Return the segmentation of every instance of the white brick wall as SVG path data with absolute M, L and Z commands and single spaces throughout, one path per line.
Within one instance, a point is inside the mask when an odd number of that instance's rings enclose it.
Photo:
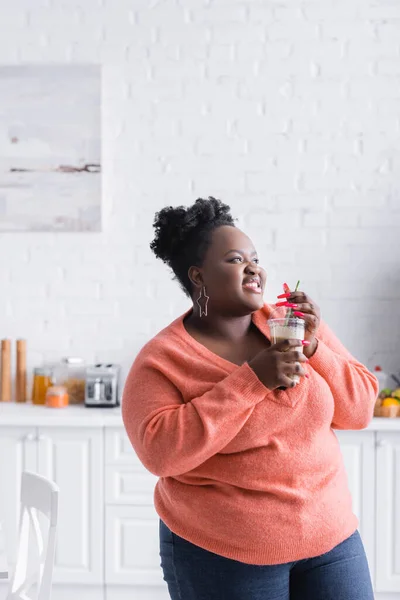
M 166 204 L 190 204 L 197 196 L 217 195 L 230 204 L 241 225 L 254 239 L 269 274 L 268 300 L 273 301 L 284 280 L 292 284 L 300 277 L 303 286 L 321 305 L 323 314 L 354 354 L 371 366 L 378 361 L 391 370 L 400 371 L 400 5 L 392 0 L 280 0 L 221 0 L 0 0 L 0 62 L 5 63 L 99 63 L 103 64 L 103 160 L 104 230 L 102 234 L 1 234 L 0 239 L 0 337 L 27 337 L 30 366 L 68 354 L 82 355 L 88 360 L 120 360 L 126 369 L 143 343 L 189 305 L 162 263 L 158 263 L 149 250 L 154 212 Z

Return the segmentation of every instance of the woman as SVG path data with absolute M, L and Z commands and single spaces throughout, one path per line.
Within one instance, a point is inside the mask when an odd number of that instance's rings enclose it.
M 160 557 L 171 600 L 373 600 L 373 595 L 367 562 L 357 527 L 339 445 L 333 429 L 363 429 L 371 420 L 378 387 L 375 377 L 349 354 L 320 318 L 316 304 L 302 291 L 280 294 L 278 305 L 292 308 L 306 323 L 304 354 L 295 349 L 296 341 L 288 340 L 272 346 L 267 321 L 273 308 L 263 303 L 266 275 L 249 238 L 235 226 L 228 206 L 213 198 L 197 200 L 191 207 L 164 208 L 155 217 L 156 234 L 150 248 L 171 268 L 184 291 L 192 299 L 193 307 L 149 341 L 136 358 L 126 382 L 122 406 L 125 428 L 137 455 L 147 469 L 160 477 L 155 490 L 155 506 L 160 518 Z M 292 375 L 299 374 L 300 382 L 294 387 Z

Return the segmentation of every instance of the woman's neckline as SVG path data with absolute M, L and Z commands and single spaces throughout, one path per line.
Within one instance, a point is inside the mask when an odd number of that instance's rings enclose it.
M 228 360 L 215 353 L 193 337 L 187 330 L 184 323 L 185 318 L 193 312 L 192 307 L 175 321 L 180 337 L 182 338 L 199 353 L 209 360 L 219 363 L 225 370 L 232 371 L 244 365 L 239 365 Z M 258 310 L 251 314 L 251 319 L 254 324 L 267 339 L 270 340 L 270 333 L 267 321 L 271 312 L 271 307 L 265 303 L 263 308 Z

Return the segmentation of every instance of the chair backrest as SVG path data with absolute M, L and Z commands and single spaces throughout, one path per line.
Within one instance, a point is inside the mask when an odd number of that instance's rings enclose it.
M 56 532 L 58 513 L 58 500 L 59 488 L 54 482 L 36 474 L 28 472 L 23 472 L 21 482 L 21 507 L 18 542 L 18 552 L 14 571 L 12 575 L 6 600 L 50 600 L 55 551 Z M 48 523 L 46 534 L 44 537 L 41 525 L 41 515 L 45 516 Z M 31 563 L 34 555 L 33 566 Z

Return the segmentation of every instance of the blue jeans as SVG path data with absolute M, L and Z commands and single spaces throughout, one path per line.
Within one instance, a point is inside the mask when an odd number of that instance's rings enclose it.
M 196 546 L 175 534 L 160 519 L 160 549 L 161 565 L 171 600 L 373 600 L 374 596 L 365 551 L 358 531 L 332 550 L 320 556 L 277 565 L 251 565 L 223 557 Z

